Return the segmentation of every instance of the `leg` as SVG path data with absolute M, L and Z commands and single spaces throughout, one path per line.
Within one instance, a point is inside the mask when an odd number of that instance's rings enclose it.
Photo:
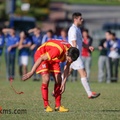
M 85 64 L 85 68 L 87 73 L 87 78 L 89 81 L 90 77 L 90 73 L 91 63 L 91 57 L 87 57 L 86 60 Z
M 45 109 L 48 105 L 49 107 L 48 96 L 48 89 L 49 81 L 50 77 L 49 74 L 43 74 L 42 77 L 42 87 L 41 85 L 42 96 L 44 103 L 44 107 Z
M 110 69 L 110 65 L 108 57 L 106 55 L 105 66 L 106 64 L 106 69 L 107 77 L 106 82 L 109 83 L 111 82 L 111 78 Z
M 88 96 L 88 98 L 93 99 L 93 98 L 97 98 L 100 94 L 101 93 L 96 93 L 91 91 L 89 84 L 87 80 L 87 74 L 85 70 L 86 69 L 79 69 L 78 71 L 81 77 L 81 82 Z
M 59 74 L 55 74 L 54 77 L 55 81 L 54 90 L 55 101 L 55 105 L 56 107 L 60 107 L 61 105 L 61 94 L 59 93 L 61 93 L 60 89 L 62 80 L 60 72 Z
M 104 62 L 104 56 L 100 56 L 98 62 L 98 82 L 102 82 L 104 77 L 104 64 L 105 60 Z
M 115 59 L 114 64 L 114 70 L 115 68 L 114 73 L 114 82 L 117 82 L 118 78 L 118 69 L 119 63 L 119 59 Z
M 55 111 L 64 112 L 68 112 L 68 109 L 67 109 L 62 106 L 61 105 L 61 90 L 60 90 L 62 79 L 60 72 L 59 74 L 54 74 L 55 81 L 54 90 L 55 104 Z
M 15 73 L 15 54 L 14 54 L 10 56 L 11 62 L 11 71 L 10 69 L 11 73 L 10 71 L 12 79 L 14 79 Z
M 85 70 L 86 69 L 79 69 L 78 71 L 81 77 L 81 82 L 84 88 L 88 95 L 89 96 L 92 94 L 89 84 L 87 80 L 87 74 Z

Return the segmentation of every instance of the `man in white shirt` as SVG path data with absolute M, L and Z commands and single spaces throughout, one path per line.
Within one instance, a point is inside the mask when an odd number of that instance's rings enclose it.
M 82 25 L 83 21 L 82 14 L 78 12 L 77 13 L 73 13 L 72 17 L 73 23 L 71 27 L 69 28 L 68 35 L 68 41 L 73 47 L 77 47 L 78 48 L 80 52 L 80 56 L 79 57 L 76 61 L 71 64 L 71 68 L 70 72 L 73 70 L 71 69 L 78 70 L 79 73 L 81 77 L 81 81 L 84 88 L 87 93 L 89 99 L 90 97 L 90 99 L 97 98 L 100 94 L 101 93 L 92 92 L 90 88 L 89 84 L 87 80 L 87 74 L 85 70 L 81 56 L 81 52 L 82 46 L 86 47 L 90 47 L 88 48 L 92 51 L 95 49 L 91 46 L 86 46 L 82 41 L 82 36 L 81 31 L 79 27 Z

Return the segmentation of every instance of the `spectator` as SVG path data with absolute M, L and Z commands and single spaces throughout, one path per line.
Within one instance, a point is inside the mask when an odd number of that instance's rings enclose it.
M 33 33 L 32 38 L 32 44 L 30 48 L 31 52 L 32 64 L 33 67 L 34 63 L 34 55 L 37 49 L 42 43 L 42 38 L 41 31 L 39 27 L 38 27 L 31 29 L 27 32 L 32 33 Z M 39 81 L 40 76 L 35 73 L 34 72 L 33 79 L 35 81 Z
M 19 37 L 15 35 L 15 31 L 14 28 L 9 28 L 11 29 L 7 28 L 5 28 L 1 31 L 6 35 L 6 44 L 5 53 L 6 67 L 7 71 L 6 69 L 7 73 L 7 79 L 10 80 L 14 80 L 15 74 L 15 65 L 16 51 L 17 46 L 18 48 L 19 41 Z
M 44 35 L 42 40 L 42 44 L 47 41 L 51 39 L 53 39 L 57 38 L 56 34 L 55 36 L 52 30 L 48 30 L 46 34 Z
M 60 35 L 58 38 L 58 39 L 67 41 L 68 43 L 68 38 L 66 29 L 63 28 L 62 30 L 61 28 Z M 61 72 L 65 71 L 64 70 L 64 67 L 66 63 L 67 62 L 61 62 L 60 64 Z
M 86 47 L 82 47 L 82 52 L 81 52 L 83 63 L 85 67 L 87 74 L 88 81 L 90 78 L 90 71 L 92 59 L 91 55 L 91 51 L 87 48 Z M 89 36 L 89 32 L 88 29 L 84 29 L 82 32 L 82 35 L 84 44 L 88 45 L 86 46 L 91 46 L 93 41 L 93 39 Z
M 22 75 L 27 73 L 27 68 L 29 57 L 29 49 L 31 45 L 31 41 L 28 36 L 28 33 L 23 31 L 20 33 L 20 40 L 18 48 L 19 50 L 19 54 L 18 52 L 19 58 L 18 57 L 19 61 L 19 72 L 21 78 L 22 76 Z
M 108 54 L 110 66 L 111 81 L 112 82 L 117 82 L 118 80 L 118 73 L 119 59 L 120 55 L 119 54 L 119 50 L 118 39 L 116 37 L 115 33 L 111 33 L 111 40 L 106 43 L 106 47 L 108 50 Z
M 98 61 L 98 82 L 101 82 L 99 83 L 103 82 L 104 78 L 106 82 L 109 83 L 110 83 L 111 76 L 110 75 L 110 68 L 109 61 L 107 53 L 107 50 L 104 46 L 105 43 L 111 39 L 111 35 L 110 37 L 111 32 L 110 31 L 106 31 L 105 35 L 105 39 L 104 39 L 100 41 L 98 49 L 99 49 L 100 53 Z
M 4 45 L 5 41 L 4 42 L 4 37 L 2 33 L 2 30 L 0 30 L 0 60 L 1 62 L 1 57 Z
M 67 30 L 65 28 L 61 29 L 60 34 L 61 35 L 57 38 L 63 40 L 64 40 L 68 42 Z

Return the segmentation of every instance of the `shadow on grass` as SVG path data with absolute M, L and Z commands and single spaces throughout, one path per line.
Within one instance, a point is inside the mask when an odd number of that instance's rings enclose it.
M 120 110 L 100 110 L 103 112 L 120 112 Z

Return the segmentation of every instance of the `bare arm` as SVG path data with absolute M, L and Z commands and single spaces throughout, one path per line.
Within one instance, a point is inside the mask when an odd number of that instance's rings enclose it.
M 28 30 L 28 33 L 33 33 L 35 30 L 35 28 Z
M 22 80 L 24 81 L 30 78 L 34 73 L 38 67 L 41 63 L 42 61 L 47 60 L 48 60 L 48 57 L 46 53 L 45 55 L 41 56 L 35 63 L 32 68 L 31 71 L 24 75 L 23 74 Z
M 65 87 L 66 81 L 69 75 L 69 72 L 70 64 L 72 64 L 67 62 L 64 68 L 63 76 L 63 80 L 61 86 L 60 90 L 61 88 L 61 94 L 65 91 Z
M 73 40 L 72 42 L 72 46 L 75 47 L 77 47 L 77 43 L 76 40 Z
M 7 28 L 3 28 L 2 31 L 5 35 L 11 31 L 11 29 Z

